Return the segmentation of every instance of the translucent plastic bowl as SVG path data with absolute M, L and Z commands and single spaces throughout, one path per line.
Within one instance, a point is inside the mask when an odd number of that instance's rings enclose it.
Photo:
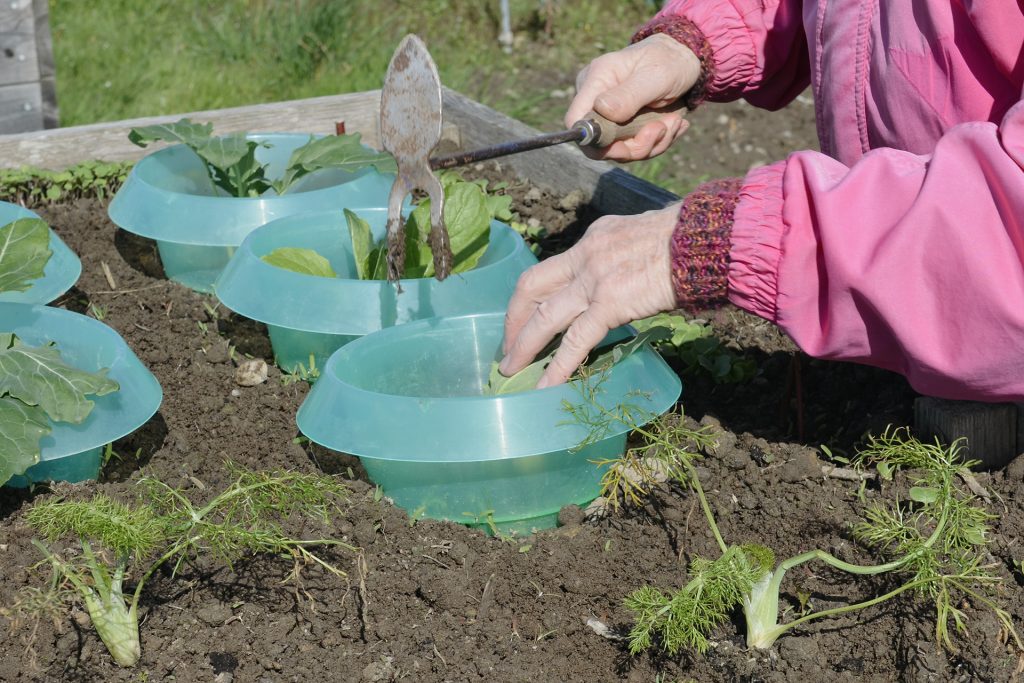
M 0 302 L 8 302 L 32 304 L 46 304 L 52 302 L 71 288 L 81 275 L 81 264 L 79 258 L 51 229 L 49 246 L 52 254 L 45 266 L 43 277 L 31 282 L 30 286 L 26 291 L 0 293 Z M 0 201 L 0 227 L 5 226 L 11 222 L 23 218 L 40 218 L 37 214 L 16 204 Z
M 163 267 L 168 277 L 198 291 L 209 292 L 215 280 L 248 233 L 267 222 L 295 213 L 345 207 L 353 209 L 385 205 L 395 176 L 368 168 L 352 173 L 334 169 L 315 172 L 299 180 L 286 194 L 278 196 L 271 193 L 255 198 L 230 197 L 212 185 L 202 161 L 185 145 L 174 145 L 150 154 L 134 166 L 125 183 L 115 195 L 109 207 L 110 220 L 127 231 L 156 240 Z M 275 179 L 281 176 L 292 152 L 309 141 L 309 134 L 252 134 L 247 138 L 271 144 L 269 148 L 261 147 L 256 150 L 256 160 L 269 165 L 268 176 Z
M 95 407 L 81 424 L 52 423 L 52 432 L 41 440 L 41 461 L 10 481 L 7 486 L 25 487 L 32 483 L 50 480 L 76 482 L 95 479 L 98 475 L 103 446 L 137 429 L 155 413 L 162 400 L 162 390 L 156 379 L 134 354 L 125 342 L 113 329 L 92 318 L 65 310 L 35 305 L 0 303 L 0 331 L 16 334 L 24 343 L 35 346 L 55 341 L 64 361 L 76 367 L 92 372 L 109 367 L 109 376 L 120 384 L 120 390 L 104 396 L 89 396 Z
M 567 504 L 585 505 L 599 495 L 602 471 L 593 461 L 623 454 L 628 428 L 617 422 L 596 443 L 575 451 L 590 431 L 564 408 L 566 403 L 593 412 L 578 383 L 498 396 L 482 396 L 492 362 L 499 352 L 503 331 L 503 313 L 424 320 L 383 330 L 349 344 L 333 354 L 296 415 L 299 428 L 311 440 L 331 449 L 359 456 L 371 479 L 412 516 L 451 520 L 510 533 L 556 526 L 558 511 Z M 612 367 L 596 385 L 595 401 L 610 412 L 627 403 L 657 415 L 672 407 L 681 392 L 681 381 L 656 352 L 645 346 Z M 609 341 L 632 335 L 627 327 L 609 334 Z
M 215 292 L 226 307 L 242 315 L 266 324 L 278 366 L 293 373 L 299 366 L 309 370 L 311 354 L 316 367 L 321 369 L 331 354 L 346 343 L 380 329 L 424 318 L 504 310 L 521 273 L 537 261 L 518 234 L 505 224 L 492 222 L 490 245 L 475 269 L 438 281 L 434 278 L 401 280 L 401 293 L 388 281 L 355 279 L 355 261 L 348 227 L 342 210 L 295 215 L 269 223 L 249 234 L 216 283 Z M 267 264 L 259 258 L 280 247 L 312 248 L 329 260 L 338 278 L 324 278 L 297 273 Z M 369 224 L 376 240 L 386 233 L 386 209 L 356 211 Z

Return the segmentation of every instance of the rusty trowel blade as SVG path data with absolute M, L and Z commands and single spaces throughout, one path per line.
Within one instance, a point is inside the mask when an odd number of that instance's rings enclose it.
M 390 280 L 399 279 L 404 266 L 404 237 L 400 210 L 402 201 L 411 192 L 417 189 L 430 193 L 432 205 L 432 226 L 430 240 L 433 253 L 436 277 L 443 279 L 450 273 L 452 257 L 447 233 L 443 224 L 443 193 L 437 191 L 439 184 L 430 167 L 430 153 L 440 140 L 442 131 L 442 105 L 440 80 L 437 69 L 423 41 L 411 33 L 405 37 L 392 57 L 384 80 L 381 97 L 380 131 L 383 147 L 397 160 L 398 172 L 389 202 L 388 219 L 388 263 Z

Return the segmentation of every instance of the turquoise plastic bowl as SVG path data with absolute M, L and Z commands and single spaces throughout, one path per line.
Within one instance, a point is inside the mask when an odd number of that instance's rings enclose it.
M 349 231 L 342 210 L 293 215 L 265 225 L 249 234 L 216 283 L 215 292 L 224 305 L 235 312 L 266 324 L 278 367 L 291 372 L 310 367 L 311 361 L 319 370 L 335 350 L 359 337 L 387 327 L 425 318 L 504 310 L 521 273 L 537 261 L 518 234 L 504 223 L 492 222 L 490 245 L 476 268 L 439 282 L 434 278 L 401 280 L 401 294 L 390 282 L 355 279 L 355 263 Z M 263 263 L 261 257 L 280 247 L 312 248 L 329 260 L 338 278 L 324 278 L 297 273 Z M 386 209 L 356 211 L 369 224 L 376 239 L 382 238 L 386 230 Z
M 52 254 L 45 266 L 43 277 L 33 281 L 27 290 L 19 292 L 0 292 L 0 302 L 7 302 L 33 304 L 43 304 L 50 303 L 69 290 L 78 279 L 81 273 L 81 264 L 79 259 L 51 228 L 49 246 Z M 4 226 L 15 220 L 23 218 L 40 218 L 37 214 L 16 204 L 0 201 L 0 226 Z
M 162 400 L 162 391 L 158 382 L 115 331 L 97 320 L 65 310 L 36 305 L 0 303 L 0 331 L 12 332 L 29 345 L 40 345 L 55 341 L 65 362 L 90 372 L 109 367 L 108 376 L 119 382 L 120 390 L 106 396 L 90 397 L 94 402 L 94 409 L 81 424 L 54 423 L 52 432 L 41 440 L 41 460 L 22 475 L 9 480 L 8 486 L 25 487 L 32 483 L 50 480 L 76 482 L 97 479 L 103 446 L 139 428 L 156 412 Z
M 563 408 L 566 403 L 588 410 L 579 382 L 500 396 L 482 396 L 493 359 L 498 355 L 503 334 L 504 314 L 494 313 L 424 320 L 376 332 L 346 346 L 331 356 L 322 374 L 299 409 L 296 422 L 304 435 L 327 448 L 359 456 L 371 479 L 412 516 L 443 519 L 519 533 L 556 526 L 558 511 L 567 504 L 585 505 L 599 495 L 603 471 L 592 461 L 621 456 L 625 448 L 627 426 L 615 423 L 595 444 L 576 450 L 590 432 Z M 601 376 L 594 398 L 608 411 L 627 403 L 657 415 L 674 405 L 681 391 L 680 379 L 649 346 L 625 358 Z M 609 335 L 608 341 L 629 337 L 633 331 L 622 327 Z
M 169 278 L 201 292 L 211 292 L 214 281 L 248 233 L 271 220 L 301 212 L 344 207 L 353 209 L 385 205 L 394 179 L 393 174 L 382 174 L 371 168 L 352 173 L 334 169 L 315 172 L 301 179 L 284 196 L 269 194 L 255 198 L 229 197 L 211 184 L 202 161 L 185 145 L 174 145 L 148 155 L 134 166 L 125 183 L 115 195 L 108 210 L 111 220 L 124 230 L 155 240 L 165 272 Z M 257 148 L 256 160 L 269 165 L 268 177 L 275 178 L 282 176 L 292 151 L 310 141 L 309 134 L 251 134 L 248 139 L 265 142 L 272 146 Z

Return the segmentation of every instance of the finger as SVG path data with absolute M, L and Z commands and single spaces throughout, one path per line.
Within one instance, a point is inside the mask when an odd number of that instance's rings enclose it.
M 610 86 L 594 97 L 593 107 L 596 112 L 618 123 L 624 123 L 630 120 L 644 107 L 653 107 L 665 104 L 666 93 L 664 84 L 657 78 L 651 78 L 649 74 L 634 74 L 619 83 Z
M 518 336 L 522 327 L 530 318 L 538 306 L 568 284 L 572 278 L 572 270 L 566 254 L 559 254 L 531 267 L 520 276 L 506 310 L 504 338 L 502 350 L 506 355 L 512 343 Z
M 610 329 L 601 323 L 593 313 L 593 307 L 578 317 L 567 330 L 554 357 L 537 384 L 538 389 L 563 383 L 571 377 L 586 358 L 589 352 L 601 342 Z
M 645 159 L 653 155 L 651 151 L 667 137 L 669 132 L 663 123 L 659 121 L 653 121 L 645 126 L 632 137 L 623 140 L 617 141 L 602 149 L 598 149 L 593 147 L 583 148 L 585 153 L 592 158 L 627 162 Z
M 589 301 L 584 287 L 577 281 L 546 301 L 538 305 L 529 319 L 519 332 L 499 366 L 499 371 L 508 376 L 514 374 L 530 364 L 555 335 L 567 329 L 587 308 Z

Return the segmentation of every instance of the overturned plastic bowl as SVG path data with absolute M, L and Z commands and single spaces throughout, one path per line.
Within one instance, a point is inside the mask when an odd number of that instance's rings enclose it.
M 156 412 L 162 400 L 162 390 L 156 379 L 134 354 L 123 339 L 113 329 L 92 318 L 65 310 L 36 305 L 0 303 L 0 332 L 13 333 L 26 344 L 34 346 L 55 342 L 64 361 L 75 367 L 92 372 L 109 367 L 108 376 L 118 382 L 120 390 L 104 396 L 89 396 L 95 407 L 81 424 L 51 423 L 52 432 L 41 440 L 41 460 L 24 473 L 7 482 L 8 486 L 23 487 L 42 481 L 60 481 L 77 482 L 96 479 L 100 470 L 102 452 L 105 445 L 136 430 Z
M 81 273 L 81 264 L 79 259 L 51 228 L 49 232 L 50 237 L 49 246 L 52 255 L 45 265 L 43 277 L 30 282 L 29 288 L 24 291 L 10 291 L 0 293 L 0 302 L 6 302 L 32 304 L 46 304 L 52 302 L 70 289 L 78 279 Z M 37 214 L 19 205 L 7 202 L 0 202 L 0 227 L 22 218 L 40 218 Z
M 355 261 L 347 222 L 341 210 L 293 215 L 265 225 L 249 234 L 214 286 L 216 294 L 226 307 L 241 315 L 266 324 L 278 367 L 291 372 L 321 368 L 334 351 L 355 339 L 384 328 L 424 318 L 504 310 L 521 273 L 537 261 L 518 234 L 506 224 L 492 221 L 489 247 L 475 268 L 439 281 L 434 278 L 400 280 L 401 293 L 393 282 L 356 279 Z M 267 264 L 260 258 L 280 247 L 311 248 L 329 260 L 338 278 L 325 278 L 298 273 Z M 358 215 L 368 222 L 376 240 L 385 235 L 386 209 L 358 210 Z
M 578 381 L 564 385 L 499 396 L 481 395 L 503 336 L 504 314 L 493 313 L 424 320 L 376 332 L 343 347 L 332 356 L 298 412 L 296 421 L 303 434 L 320 445 L 359 457 L 371 479 L 411 516 L 451 520 L 505 533 L 523 533 L 556 526 L 559 509 L 568 504 L 585 505 L 599 495 L 603 471 L 594 461 L 623 455 L 628 427 L 613 422 L 598 441 L 577 450 L 591 433 L 565 406 L 594 415 L 595 408 Z M 656 352 L 645 346 L 590 380 L 594 403 L 613 413 L 624 403 L 652 414 L 661 414 L 673 405 L 681 392 L 681 381 Z M 610 333 L 607 341 L 627 338 L 633 333 L 626 327 Z
M 385 205 L 395 176 L 367 168 L 352 172 L 327 168 L 305 176 L 283 195 L 269 193 L 259 197 L 231 197 L 212 185 L 203 162 L 185 145 L 174 145 L 148 155 L 134 166 L 125 183 L 114 196 L 108 211 L 112 221 L 126 231 L 155 240 L 165 272 L 169 278 L 201 292 L 211 292 L 213 283 L 247 234 L 256 228 L 275 219 L 300 212 L 345 207 L 353 209 Z M 270 144 L 256 150 L 256 160 L 267 165 L 269 178 L 281 178 L 292 151 L 310 141 L 310 134 L 248 134 L 248 139 Z

